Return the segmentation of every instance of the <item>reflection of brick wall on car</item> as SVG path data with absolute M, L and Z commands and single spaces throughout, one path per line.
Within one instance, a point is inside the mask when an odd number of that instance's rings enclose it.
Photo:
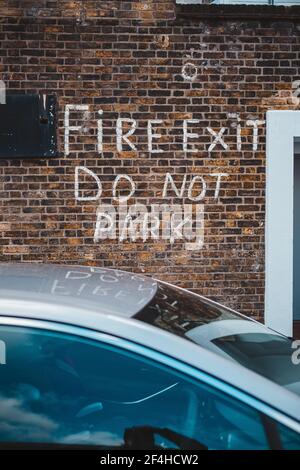
M 212 20 L 176 15 L 172 0 L 118 1 L 6 1 L 0 2 L 1 78 L 7 83 L 8 91 L 56 94 L 59 102 L 59 141 L 61 157 L 50 160 L 0 161 L 0 227 L 1 261 L 13 260 L 82 263 L 133 270 L 150 274 L 200 292 L 244 312 L 262 317 L 264 296 L 264 207 L 265 169 L 264 126 L 259 126 L 257 151 L 253 151 L 253 129 L 246 121 L 264 120 L 268 108 L 294 108 L 298 105 L 292 97 L 292 83 L 298 79 L 299 53 L 299 23 L 287 21 Z M 189 176 L 202 175 L 208 183 L 208 189 L 205 201 L 205 245 L 201 251 L 186 251 L 183 243 L 177 242 L 172 245 L 164 241 L 103 241 L 95 244 L 93 239 L 98 201 L 76 202 L 74 195 L 75 166 L 84 166 L 94 171 L 102 181 L 104 202 L 111 202 L 111 188 L 116 175 L 125 173 L 133 177 L 137 186 L 136 200 L 148 203 L 181 202 L 171 191 L 166 201 L 161 198 L 165 173 L 170 172 L 179 186 L 185 174 Z M 83 125 L 81 113 L 75 114 L 74 125 L 82 126 L 82 132 L 70 135 L 70 155 L 64 157 L 64 109 L 66 104 L 87 104 L 90 108 Z M 138 124 L 133 140 L 137 146 L 137 152 L 116 150 L 116 121 L 120 116 L 135 119 Z M 147 145 L 147 121 L 156 119 L 164 121 L 160 129 L 163 154 L 150 154 Z M 200 120 L 193 130 L 199 134 L 195 153 L 184 153 L 182 147 L 182 122 L 191 119 Z M 103 110 L 104 148 L 102 157 L 96 151 L 97 112 Z M 210 154 L 207 150 L 213 139 L 207 128 L 219 131 L 223 126 L 226 130 L 224 137 L 228 151 L 218 144 Z M 214 200 L 211 174 L 218 172 L 230 175 L 222 183 L 219 200 Z M 193 75 L 192 79 L 183 78 L 182 70 L 187 61 L 195 65 L 195 70 L 185 69 Z M 241 151 L 237 147 L 237 125 L 241 126 Z

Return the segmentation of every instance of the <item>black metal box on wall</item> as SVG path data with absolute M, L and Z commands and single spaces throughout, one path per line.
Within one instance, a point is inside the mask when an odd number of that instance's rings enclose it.
M 19 95 L 8 94 L 6 97 L 6 104 L 0 104 L 0 159 L 21 158 L 45 158 L 57 156 L 56 116 L 56 97 L 52 95 L 27 94 Z

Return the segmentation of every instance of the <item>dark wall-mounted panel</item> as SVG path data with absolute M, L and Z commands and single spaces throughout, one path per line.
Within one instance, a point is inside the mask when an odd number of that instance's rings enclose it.
M 57 156 L 56 117 L 56 100 L 55 96 L 39 95 L 10 95 L 8 94 L 6 98 L 6 104 L 0 105 L 0 158 L 4 159 L 15 158 L 32 158 L 34 157 L 43 158 L 53 157 Z

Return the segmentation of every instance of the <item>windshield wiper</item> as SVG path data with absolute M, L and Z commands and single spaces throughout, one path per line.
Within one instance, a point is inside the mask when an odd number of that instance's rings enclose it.
M 208 447 L 196 440 L 180 434 L 168 428 L 160 428 L 148 426 L 139 426 L 125 429 L 124 436 L 124 449 L 145 450 L 153 450 L 161 448 L 155 444 L 155 435 L 161 436 L 174 443 L 178 447 L 183 450 L 208 450 Z

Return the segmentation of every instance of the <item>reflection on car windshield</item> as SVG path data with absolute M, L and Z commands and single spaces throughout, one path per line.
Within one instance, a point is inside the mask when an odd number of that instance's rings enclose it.
M 300 395 L 300 367 L 294 364 L 292 360 L 292 354 L 291 341 L 278 335 L 254 333 L 248 333 L 228 336 L 215 339 L 213 343 L 243 365 L 263 375 L 279 384 Z
M 160 283 L 156 294 L 152 300 L 142 311 L 135 315 L 135 318 L 150 324 L 154 325 L 171 332 L 179 336 L 185 336 L 186 333 L 197 326 L 204 325 L 215 321 L 229 319 L 244 318 L 226 309 L 207 300 L 199 297 L 178 288 Z
M 245 317 L 217 304 L 188 292 L 159 282 L 157 294 L 147 306 L 134 317 L 138 319 L 185 338 L 213 351 L 226 356 L 238 362 L 244 366 L 262 375 L 300 395 L 300 367 L 294 364 L 292 360 L 292 340 L 272 332 L 256 322 L 252 322 Z

